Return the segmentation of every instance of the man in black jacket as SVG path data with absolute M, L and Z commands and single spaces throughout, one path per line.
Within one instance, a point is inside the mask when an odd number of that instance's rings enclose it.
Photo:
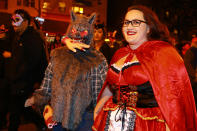
M 7 109 L 8 97 L 7 99 L 8 94 L 8 90 L 4 84 L 4 74 L 5 62 L 9 61 L 9 60 L 11 56 L 10 48 L 10 44 L 8 34 L 8 29 L 4 27 L 6 26 L 3 23 L 0 27 L 0 131 L 1 129 L 6 127 L 6 119 Z
M 192 39 L 191 46 L 187 51 L 185 55 L 184 56 L 184 62 L 188 73 L 190 78 L 191 83 L 193 90 L 194 95 L 196 104 L 196 108 L 197 106 L 197 37 L 196 37 Z
M 9 98 L 9 110 L 10 114 L 9 121 L 9 131 L 17 131 L 18 127 L 20 123 L 20 116 L 21 114 L 24 110 L 24 103 L 27 98 L 33 93 L 35 85 L 39 84 L 41 81 L 44 75 L 45 67 L 46 69 L 47 63 L 46 56 L 43 44 L 44 42 L 38 32 L 31 27 L 30 26 L 29 27 L 31 18 L 29 14 L 24 10 L 20 9 L 17 9 L 12 16 L 12 25 L 14 29 L 16 35 L 15 36 L 12 43 L 11 50 L 12 56 L 10 61 L 6 63 L 5 76 L 5 80 L 9 89 L 10 93 Z

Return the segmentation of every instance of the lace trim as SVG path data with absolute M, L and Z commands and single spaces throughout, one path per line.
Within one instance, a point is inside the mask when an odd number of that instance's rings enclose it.
M 108 111 L 107 119 L 106 120 L 106 124 L 104 130 L 104 131 L 108 131 L 110 123 L 111 111 Z
M 145 117 L 140 114 L 136 109 L 131 107 L 127 107 L 127 109 L 134 111 L 137 115 L 138 116 L 142 119 L 145 120 L 155 120 L 159 122 L 165 122 L 165 121 L 161 119 L 160 120 L 158 116 L 149 117 Z M 116 107 L 112 108 L 103 108 L 104 111 L 115 110 L 120 106 L 118 104 Z
M 135 63 L 139 63 L 139 61 L 131 61 L 133 62 L 128 62 L 123 64 L 122 68 L 118 67 L 117 67 L 115 63 L 110 66 L 112 66 L 118 70 L 120 71 L 120 70 L 129 65 L 131 65 Z

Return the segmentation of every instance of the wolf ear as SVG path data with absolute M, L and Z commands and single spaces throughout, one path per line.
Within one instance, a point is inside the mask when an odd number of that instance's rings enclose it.
M 90 17 L 89 18 L 89 24 L 92 24 L 94 21 L 96 17 L 96 13 L 92 13 Z
M 71 20 L 74 22 L 76 20 L 76 16 L 74 12 L 71 10 Z

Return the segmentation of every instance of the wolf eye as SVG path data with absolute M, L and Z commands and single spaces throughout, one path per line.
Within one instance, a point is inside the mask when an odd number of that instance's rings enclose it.
M 85 30 L 80 33 L 81 37 L 83 37 L 88 35 L 88 31 L 86 30 Z

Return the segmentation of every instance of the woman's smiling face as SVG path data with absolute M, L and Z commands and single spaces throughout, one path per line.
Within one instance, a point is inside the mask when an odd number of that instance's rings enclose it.
M 142 12 L 138 10 L 131 10 L 129 11 L 128 11 L 125 17 L 124 23 L 122 29 L 122 30 L 124 37 L 129 44 L 132 49 L 136 49 L 137 48 L 142 44 L 148 40 L 147 35 L 149 31 L 149 26 L 147 25 Z

